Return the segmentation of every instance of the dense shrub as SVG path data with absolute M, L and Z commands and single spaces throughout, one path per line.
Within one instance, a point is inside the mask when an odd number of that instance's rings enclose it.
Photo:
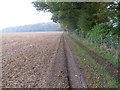
M 118 35 L 114 32 L 116 32 L 116 27 L 112 27 L 109 23 L 103 23 L 99 24 L 93 27 L 89 32 L 85 32 L 84 30 L 76 29 L 75 31 L 80 37 L 85 38 L 93 43 L 99 44 L 103 44 L 108 48 L 117 49 L 118 43 Z

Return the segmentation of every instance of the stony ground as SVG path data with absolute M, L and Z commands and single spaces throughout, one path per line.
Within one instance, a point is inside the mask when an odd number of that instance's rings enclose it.
M 47 84 L 48 86 L 48 81 L 50 81 L 49 75 L 54 71 L 54 69 L 52 70 L 50 69 L 54 67 L 56 53 L 58 49 L 61 36 L 63 32 L 33 32 L 35 33 L 29 32 L 31 33 L 13 33 L 3 34 L 2 37 L 2 87 L 9 88 L 16 88 L 14 87 L 21 88 L 34 88 L 32 87 L 42 88 L 46 87 Z M 62 78 L 61 82 L 58 83 L 61 85 L 56 85 L 58 86 L 62 85 L 62 87 L 68 87 L 67 79 Z M 67 78 L 66 77 L 66 75 L 63 75 L 66 73 L 62 73 L 60 74 L 64 74 L 60 76 Z M 64 68 L 64 62 L 62 62 L 63 64 Z M 65 85 L 65 86 L 63 85 L 64 83 Z M 57 71 L 56 73 L 58 73 Z M 58 82 L 54 82 L 56 83 Z M 59 83 L 63 83 L 61 84 Z

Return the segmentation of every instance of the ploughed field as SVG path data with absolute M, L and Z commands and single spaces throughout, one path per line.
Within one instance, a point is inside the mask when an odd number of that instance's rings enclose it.
M 56 57 L 56 53 L 58 49 L 60 41 L 60 39 L 62 36 L 63 32 L 29 32 L 25 33 L 10 33 L 2 34 L 2 76 L 2 87 L 5 88 L 16 88 L 14 87 L 21 88 L 31 88 L 35 87 L 39 88 L 50 87 L 68 87 L 67 75 L 64 67 L 65 67 L 64 61 L 59 63 L 62 65 L 57 64 L 57 67 L 56 69 L 60 69 L 58 70 L 54 70 L 57 71 L 53 74 L 57 74 L 56 76 L 60 77 L 60 81 L 59 78 L 58 78 L 52 77 L 53 73 L 53 66 L 56 67 L 54 63 L 54 61 Z M 62 56 L 57 58 L 65 58 L 63 57 Z M 63 54 L 64 56 L 64 53 L 61 53 L 61 55 Z M 61 72 L 59 72 L 59 70 L 63 71 Z M 51 82 L 53 82 L 53 83 L 51 86 Z M 53 81 L 54 81 L 55 78 L 55 84 Z M 61 67 L 61 69 L 59 68 L 58 67 Z
M 22 33 L 6 33 L 2 34 L 2 38 L 0 38 L 0 45 L 2 45 L 2 48 L 0 48 L 0 52 L 2 56 L 0 56 L 2 60 L 2 65 L 0 64 L 2 67 L 0 70 L 0 74 L 2 69 L 2 84 L 1 81 L 2 87 L 3 88 L 101 88 L 106 87 L 115 88 L 119 87 L 119 83 L 117 79 L 119 77 L 117 77 L 119 73 L 117 69 L 112 64 L 102 57 L 98 55 L 87 47 L 85 45 L 87 44 L 80 43 L 83 41 L 78 41 L 74 36 L 65 34 L 66 33 L 60 32 L 26 32 Z

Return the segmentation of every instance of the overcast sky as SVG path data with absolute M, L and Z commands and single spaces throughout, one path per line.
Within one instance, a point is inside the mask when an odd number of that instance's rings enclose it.
M 0 29 L 7 27 L 14 26 L 25 25 L 29 24 L 33 24 L 43 22 L 52 22 L 51 18 L 52 14 L 49 12 L 43 13 L 45 12 L 40 12 L 35 9 L 31 3 L 31 2 L 35 0 L 0 0 Z

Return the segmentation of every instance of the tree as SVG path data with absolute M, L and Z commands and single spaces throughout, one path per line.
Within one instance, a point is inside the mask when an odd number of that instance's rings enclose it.
M 120 32 L 118 28 L 120 23 L 118 22 L 120 21 L 119 18 L 119 3 L 115 2 L 33 2 L 34 6 L 37 10 L 47 11 L 53 13 L 53 15 L 51 19 L 55 22 L 61 23 L 60 24 L 61 26 L 67 30 L 70 31 L 74 32 L 76 31 L 78 32 L 76 33 L 81 32 L 82 36 L 86 37 L 87 35 L 88 39 L 90 35 L 91 36 L 95 38 L 93 33 L 98 33 L 96 34 L 98 38 L 97 40 L 100 41 L 99 39 L 102 39 L 102 41 L 98 43 L 100 43 L 104 40 L 105 41 L 107 41 L 102 43 L 107 43 L 105 42 L 109 41 L 109 38 L 113 37 L 112 39 L 115 41 L 114 38 L 115 37 L 116 38 L 117 36 L 120 37 Z M 107 45 L 111 47 L 113 43 L 111 39 L 110 45 Z M 117 42 L 117 39 L 116 40 Z

